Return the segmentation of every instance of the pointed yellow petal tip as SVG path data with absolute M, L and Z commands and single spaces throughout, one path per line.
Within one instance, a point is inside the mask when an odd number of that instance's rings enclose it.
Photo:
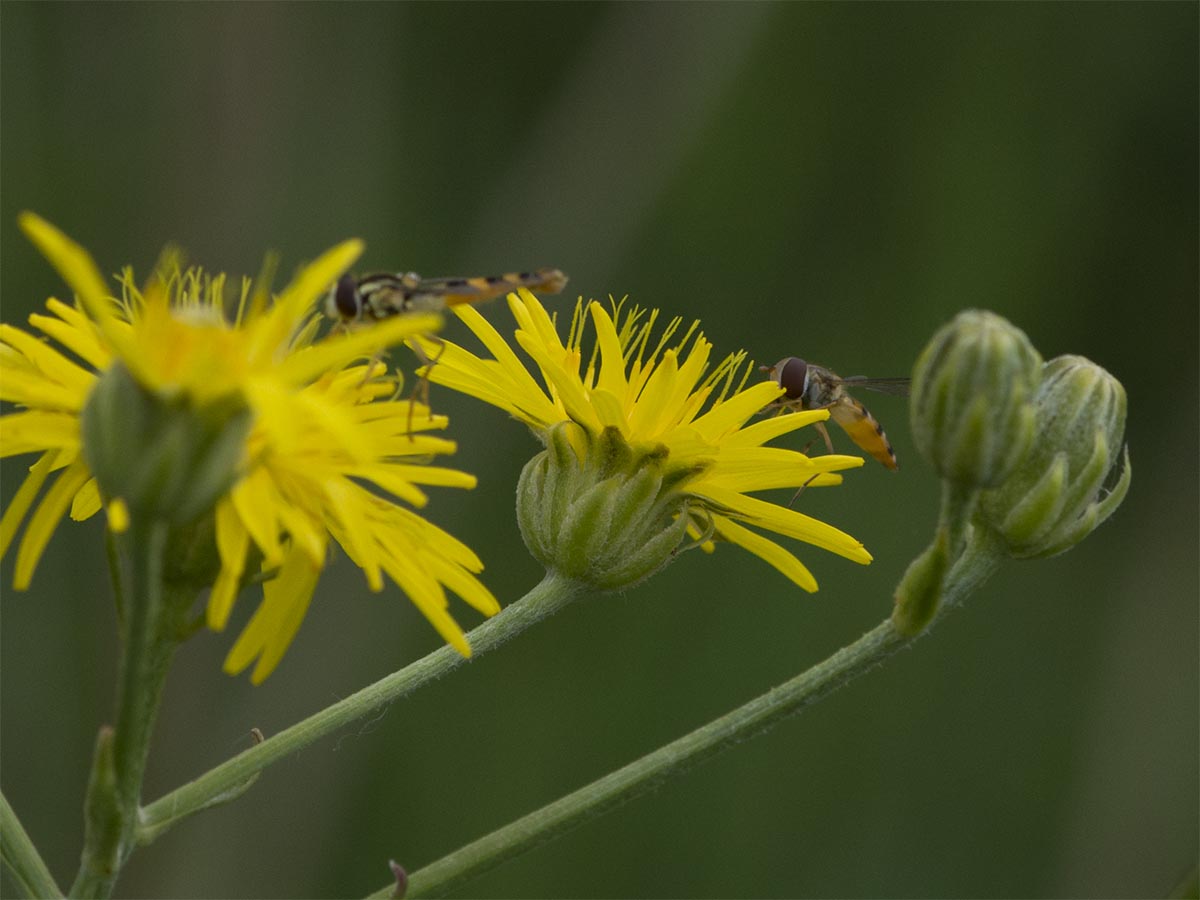
M 449 638 L 450 645 L 466 659 L 470 659 L 474 653 L 465 635 L 460 633 Z
M 24 211 L 18 215 L 18 224 L 31 241 L 79 296 L 92 315 L 102 320 L 109 314 L 104 301 L 108 293 L 104 279 L 90 255 L 85 249 L 49 222 L 32 212 Z
M 274 670 L 276 666 L 274 665 L 268 666 L 263 664 L 261 661 L 255 667 L 250 678 L 252 685 L 257 686 L 261 685 Z M 229 673 L 233 675 L 238 673 Z
M 365 249 L 365 243 L 362 239 L 356 238 L 350 238 L 335 247 L 334 252 L 347 254 L 350 258 L 350 264 L 355 261 L 361 256 Z
M 122 498 L 114 498 L 108 505 L 106 511 L 109 527 L 115 534 L 121 534 L 127 531 L 130 523 L 128 507 Z

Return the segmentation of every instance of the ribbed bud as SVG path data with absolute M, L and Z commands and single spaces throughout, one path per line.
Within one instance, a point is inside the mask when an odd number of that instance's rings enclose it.
M 120 497 L 135 512 L 176 525 L 189 523 L 213 507 L 219 497 L 234 484 L 251 421 L 250 413 L 238 398 L 192 407 L 185 398 L 166 398 L 141 386 L 122 364 L 117 363 L 100 376 L 81 413 L 84 456 L 105 497 Z
M 1131 469 L 1126 448 L 1121 474 L 1112 490 L 1103 490 L 1122 453 L 1127 399 L 1122 385 L 1105 370 L 1082 356 L 1061 356 L 1045 364 L 1040 386 L 1035 394 L 1036 438 L 1029 453 L 1012 477 L 1002 487 L 984 494 L 979 509 L 979 518 L 1002 537 L 1011 556 L 1022 558 L 1052 556 L 1071 548 L 1102 522 L 1121 504 L 1131 481 Z
M 571 422 L 551 427 L 546 448 L 524 467 L 517 489 L 517 518 L 527 548 L 546 568 L 603 591 L 627 587 L 645 579 L 672 559 L 687 530 L 687 498 L 679 489 L 695 471 L 666 468 L 666 449 L 636 454 L 617 429 L 609 428 L 596 437 Z
M 1041 359 L 1023 332 L 1001 317 L 986 311 L 966 310 L 938 331 L 919 357 L 914 370 L 910 411 L 913 438 L 918 448 L 945 479 L 966 487 L 994 487 L 1004 482 L 1026 454 L 1033 435 L 1034 419 L 1031 401 L 1041 371 Z

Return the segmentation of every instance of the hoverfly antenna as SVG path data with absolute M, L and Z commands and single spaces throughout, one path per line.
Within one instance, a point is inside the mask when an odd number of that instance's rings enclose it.
M 342 275 L 331 289 L 327 298 L 326 307 L 329 316 L 344 321 L 355 321 L 362 315 L 363 304 L 356 280 L 351 274 L 347 273 Z
M 773 367 L 772 376 L 785 391 L 785 396 L 791 400 L 801 398 L 804 394 L 807 385 L 808 375 L 808 364 L 802 359 L 794 357 L 789 357 L 782 360 Z

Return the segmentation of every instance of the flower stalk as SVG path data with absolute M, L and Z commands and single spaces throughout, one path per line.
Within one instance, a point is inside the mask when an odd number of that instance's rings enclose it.
M 5 796 L 0 795 L 0 857 L 23 896 L 45 898 L 61 898 L 63 894 Z
M 164 561 L 170 533 L 168 525 L 157 518 L 134 515 L 129 530 L 117 537 L 119 580 L 127 607 L 122 629 L 122 654 L 118 678 L 115 726 L 102 729 L 98 737 L 85 807 L 85 843 L 80 868 L 71 890 L 72 897 L 108 897 L 122 865 L 136 843 L 140 794 L 151 738 L 170 662 L 180 637 L 179 619 L 188 609 L 192 595 L 170 591 L 163 580 Z
M 863 636 L 800 674 L 721 717 L 566 796 L 520 818 L 412 873 L 408 880 L 407 898 L 444 896 L 479 875 L 598 816 L 746 740 L 764 734 L 781 721 L 804 710 L 875 667 L 928 631 L 929 627 L 988 580 L 998 564 L 1000 556 L 976 540 L 968 544 L 946 578 L 940 605 L 934 610 L 925 630 L 906 633 L 889 617 Z M 380 900 L 393 896 L 394 882 L 369 895 Z
M 137 835 L 138 844 L 148 844 L 172 826 L 192 814 L 235 797 L 255 775 L 274 762 L 300 750 L 344 726 L 369 715 L 385 705 L 407 695 L 462 665 L 467 660 L 448 645 L 435 651 L 254 746 L 143 808 Z M 587 590 L 582 584 L 554 573 L 550 573 L 524 596 L 466 634 L 475 656 L 492 650 L 581 596 Z
M 1024 333 L 998 315 L 985 311 L 967 310 L 938 330 L 919 356 L 914 369 L 910 421 L 916 446 L 942 478 L 941 510 L 933 542 L 908 568 L 896 591 L 893 623 L 907 634 L 915 634 L 931 624 L 943 599 L 945 575 L 960 556 L 973 530 L 972 522 L 984 491 L 1004 484 L 1027 454 L 1035 433 L 1036 413 L 1032 399 L 1041 376 L 1041 358 Z

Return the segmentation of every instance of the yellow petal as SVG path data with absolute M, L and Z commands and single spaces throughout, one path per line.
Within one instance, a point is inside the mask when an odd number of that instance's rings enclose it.
M 381 530 L 372 513 L 380 508 L 381 501 L 366 492 L 358 485 L 340 480 L 333 480 L 324 486 L 330 507 L 337 514 L 327 519 L 327 524 L 337 541 L 355 564 L 362 568 L 370 590 L 377 593 L 384 587 L 381 560 L 390 552 L 405 552 L 404 548 L 381 539 Z
M 124 500 L 120 498 L 115 498 L 107 503 L 106 512 L 109 527 L 114 534 L 121 534 L 129 530 L 130 518 L 128 507 Z
M 83 521 L 100 511 L 102 503 L 98 485 L 95 478 L 90 478 L 75 495 L 71 504 L 70 517 L 73 521 Z
M 253 337 L 249 357 L 264 364 L 274 361 L 279 352 L 291 338 L 298 325 L 315 302 L 360 256 L 364 246 L 360 240 L 354 239 L 344 242 L 325 252 L 317 260 L 301 269 L 295 278 L 281 293 L 272 307 L 260 318 L 244 326 Z
M 717 405 L 694 421 L 692 425 L 712 440 L 723 439 L 733 431 L 739 436 L 749 429 L 741 429 L 743 424 L 781 394 L 778 386 L 771 382 L 762 382 Z M 778 433 L 787 433 L 790 428 Z M 790 423 L 795 427 L 800 427 L 795 423 Z
M 65 413 L 30 410 L 0 417 L 0 458 L 53 448 L 76 449 L 80 444 L 80 421 L 78 416 Z
M 534 340 L 526 332 L 518 332 L 516 337 L 521 346 L 536 362 L 548 380 L 553 384 L 568 414 L 572 419 L 594 433 L 600 429 L 600 421 L 585 392 L 577 372 L 565 370 L 558 361 L 553 359 L 544 345 Z
M 216 507 L 215 516 L 216 543 L 222 566 L 216 582 L 213 587 L 206 610 L 207 625 L 211 630 L 222 631 L 226 625 L 234 604 L 244 570 L 250 537 L 232 501 L 223 498 Z
M 328 370 L 345 364 L 359 357 L 374 355 L 414 335 L 436 332 L 442 327 L 442 317 L 432 314 L 410 314 L 395 316 L 346 333 L 334 336 L 281 360 L 276 375 L 288 384 L 299 384 L 312 380 Z
M 111 362 L 112 354 L 108 347 L 101 343 L 94 325 L 79 309 L 52 298 L 46 301 L 46 307 L 54 316 L 30 315 L 29 323 L 53 338 L 97 370 L 106 369 Z
M 81 403 L 94 383 L 95 375 L 77 365 L 46 343 L 16 328 L 0 324 L 0 339 L 24 355 L 36 368 L 41 375 L 72 392 Z M 40 317 L 30 316 L 31 320 Z
M 818 585 L 810 571 L 790 553 L 775 543 L 737 524 L 726 517 L 714 515 L 713 520 L 716 532 L 725 540 L 742 547 L 760 558 L 779 571 L 804 590 L 811 593 L 817 591 Z
M 240 480 L 231 493 L 231 499 L 241 521 L 264 557 L 264 567 L 272 568 L 281 564 L 283 559 L 283 549 L 279 539 L 279 527 L 274 511 L 280 499 L 271 482 L 269 474 L 264 469 L 256 469 L 248 476 Z
M 463 656 L 470 657 L 471 649 L 461 629 L 447 611 L 447 601 L 440 583 L 423 572 L 417 570 L 406 561 L 392 560 L 385 564 L 385 569 L 418 609 L 433 626 L 442 638 Z
M 317 582 L 319 571 L 314 569 L 303 552 L 295 551 L 288 553 L 276 577 L 264 585 L 263 600 L 227 656 L 223 668 L 227 674 L 237 674 L 257 659 L 250 681 L 255 684 L 261 683 L 278 664 L 300 625 L 307 609 Z
M 724 515 L 736 517 L 783 535 L 801 540 L 863 564 L 871 562 L 871 556 L 857 539 L 821 521 L 784 507 L 711 485 L 693 487 L 694 492 L 717 503 Z
M 66 282 L 75 292 L 95 319 L 99 321 L 111 315 L 106 299 L 109 294 L 103 277 L 91 257 L 85 249 L 38 215 L 27 211 L 19 214 L 18 224 L 43 255 L 55 268 Z
M 629 397 L 629 383 L 626 377 L 624 351 L 614 324 L 601 304 L 594 302 L 588 305 L 596 331 L 596 338 L 600 359 L 597 388 L 622 401 Z
M 112 306 L 108 301 L 109 293 L 102 275 L 86 250 L 44 219 L 31 212 L 22 212 L 18 217 L 18 224 L 39 250 L 75 292 L 101 331 L 120 352 L 122 356 L 130 355 L 131 348 L 126 333 L 113 326 L 116 321 Z
M 55 459 L 59 451 L 51 450 L 42 455 L 30 468 L 26 477 L 0 518 L 0 559 L 5 555 L 20 524 L 54 466 Z
M 722 443 L 728 447 L 740 447 L 757 446 L 767 443 L 775 438 L 812 424 L 827 420 L 830 412 L 826 409 L 813 410 L 775 415 L 745 427 L 725 438 Z
M 811 458 L 797 451 L 771 447 L 758 447 L 739 449 L 727 449 L 723 447 L 715 465 L 699 477 L 698 481 L 715 484 L 726 489 L 743 493 L 778 488 L 796 488 L 803 485 L 820 486 L 842 483 L 841 477 L 830 473 L 863 465 L 863 458 L 830 454 Z
M 50 488 L 30 519 L 19 547 L 15 566 L 14 587 L 20 591 L 28 587 L 37 563 L 49 540 L 75 494 L 91 476 L 82 461 L 76 461 L 61 473 Z

